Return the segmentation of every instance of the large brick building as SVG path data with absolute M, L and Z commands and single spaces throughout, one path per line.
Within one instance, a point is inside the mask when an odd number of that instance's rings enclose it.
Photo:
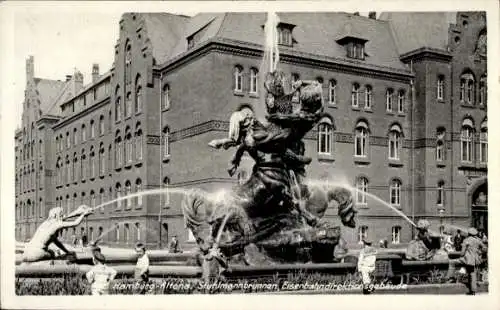
M 201 14 L 191 17 L 159 13 L 127 13 L 122 16 L 112 69 L 102 77 L 94 64 L 92 82 L 84 87 L 80 72 L 67 77 L 65 82 L 34 78 L 34 58 L 27 59 L 27 79 L 22 126 L 16 133 L 16 238 L 23 240 L 30 236 L 52 207 L 61 206 L 69 212 L 81 203 L 93 205 L 144 189 L 198 187 L 208 190 L 233 187 L 237 180 L 228 176 L 226 171 L 232 152 L 213 150 L 206 145 L 209 141 L 227 134 L 229 115 L 238 107 L 247 106 L 258 113 L 262 110 L 262 50 L 266 13 L 235 13 Z M 487 229 L 487 164 L 485 13 L 382 13 L 379 19 L 344 13 L 279 13 L 280 69 L 296 78 L 317 80 L 323 83 L 327 116 L 306 138 L 306 153 L 314 159 L 307 172 L 310 178 L 343 182 L 381 198 L 413 219 L 429 218 L 435 230 L 444 222 Z M 131 244 L 140 239 L 150 244 L 165 243 L 174 233 L 184 242 L 191 238 L 184 226 L 180 206 L 181 194 L 171 193 L 127 200 L 102 208 L 73 231 L 63 232 L 63 238 L 89 233 L 90 240 L 107 231 L 104 241 L 110 244 Z M 359 212 L 357 229 L 345 228 L 343 234 L 349 242 L 355 243 L 364 235 L 397 243 L 410 241 L 412 227 L 391 209 L 364 194 L 355 194 Z M 239 169 L 238 178 L 247 178 L 252 164 L 248 157 Z M 332 207 L 327 214 L 335 220 L 336 209 Z

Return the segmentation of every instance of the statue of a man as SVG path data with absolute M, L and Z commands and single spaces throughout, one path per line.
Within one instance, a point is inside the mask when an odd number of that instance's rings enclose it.
M 47 248 L 53 243 L 68 255 L 75 254 L 67 250 L 65 246 L 58 240 L 58 236 L 61 230 L 65 228 L 74 227 L 78 225 L 82 222 L 83 218 L 92 213 L 93 211 L 90 207 L 81 205 L 73 214 L 80 216 L 76 220 L 70 221 L 65 221 L 63 218 L 63 210 L 61 207 L 57 207 L 50 210 L 48 218 L 39 226 L 30 241 L 25 246 L 23 254 L 23 262 L 35 262 L 43 260 L 54 259 L 56 255 L 53 251 Z

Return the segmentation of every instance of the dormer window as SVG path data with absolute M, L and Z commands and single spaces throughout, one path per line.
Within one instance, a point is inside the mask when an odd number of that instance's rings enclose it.
M 295 26 L 296 25 L 284 23 L 279 23 L 277 27 L 278 35 L 278 44 L 282 45 L 291 46 L 293 45 L 293 41 L 292 32 Z
M 344 35 L 335 41 L 339 44 L 345 47 L 346 49 L 346 56 L 350 58 L 364 60 L 365 58 L 365 45 L 368 40 L 359 37 L 355 37 L 351 35 Z

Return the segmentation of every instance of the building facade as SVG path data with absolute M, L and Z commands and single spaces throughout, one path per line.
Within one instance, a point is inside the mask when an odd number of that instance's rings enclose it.
M 135 197 L 103 206 L 78 227 L 62 234 L 68 241 L 72 235 L 88 235 L 91 240 L 103 235 L 103 241 L 113 245 L 130 245 L 140 240 L 152 245 L 163 245 L 175 234 L 183 243 L 193 241 L 185 227 L 180 207 L 184 189 L 196 187 L 211 191 L 229 189 L 249 177 L 252 161 L 246 157 L 233 179 L 226 173 L 232 152 L 208 148 L 208 141 L 227 135 L 229 115 L 238 108 L 247 107 L 259 115 L 263 110 L 263 52 L 265 13 L 235 13 L 201 14 L 191 17 L 159 13 L 127 13 L 122 16 L 113 66 L 109 72 L 101 76 L 97 67 L 93 68 L 93 81 L 85 87 L 78 71 L 65 82 L 50 81 L 51 88 L 41 90 L 41 79 L 34 78 L 33 58 L 27 61 L 27 84 L 22 126 L 16 133 L 16 239 L 25 240 L 46 217 L 50 208 L 61 205 L 68 213 L 82 203 L 96 206 L 128 194 L 150 189 L 169 188 L 168 194 Z M 403 24 L 403 13 L 383 13 L 379 19 L 343 13 L 279 13 L 280 69 L 294 79 L 313 79 L 322 83 L 327 116 L 305 138 L 306 154 L 314 159 L 307 171 L 308 178 L 357 188 L 354 198 L 359 211 L 357 229 L 342 228 L 347 242 L 355 244 L 363 237 L 386 239 L 395 244 L 407 242 L 412 238 L 412 227 L 398 212 L 414 220 L 429 218 L 436 231 L 444 223 L 487 229 L 487 186 L 486 65 L 485 42 L 485 13 L 444 13 L 448 18 L 409 13 L 414 23 Z M 426 23 L 426 18 L 441 29 L 440 33 L 409 42 L 407 32 L 419 33 L 418 22 Z M 331 206 L 326 215 L 336 222 L 336 206 Z

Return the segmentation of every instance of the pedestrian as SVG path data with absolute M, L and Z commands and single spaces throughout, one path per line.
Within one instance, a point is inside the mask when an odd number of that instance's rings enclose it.
M 374 291 L 374 287 L 372 283 L 372 275 L 375 270 L 376 255 L 377 253 L 376 249 L 371 246 L 372 242 L 366 239 L 363 239 L 363 247 L 359 253 L 358 262 L 358 266 L 357 264 L 358 271 L 361 275 L 363 284 L 363 294 L 369 294 Z
M 462 249 L 462 244 L 464 240 L 464 236 L 462 235 L 462 231 L 459 229 L 458 229 L 455 236 L 454 237 L 453 241 L 454 245 L 456 251 L 461 251 Z
M 146 248 L 144 244 L 138 243 L 135 248 L 135 250 L 138 255 L 137 263 L 134 272 L 134 277 L 139 287 L 138 294 L 145 294 L 147 290 L 147 285 L 149 281 L 149 258 L 146 252 Z
M 467 295 L 474 295 L 477 290 L 477 268 L 483 261 L 482 257 L 484 252 L 488 249 L 478 237 L 478 231 L 474 228 L 469 228 L 467 232 L 469 236 L 463 241 L 459 259 L 451 259 L 447 276 L 450 282 L 454 282 L 455 268 L 456 265 L 463 265 L 467 274 L 467 283 L 466 283 L 468 290 Z
M 73 247 L 76 247 L 78 243 L 78 241 L 76 235 L 73 233 L 71 238 Z
M 86 277 L 91 285 L 91 295 L 105 295 L 109 294 L 109 288 L 111 281 L 113 281 L 117 273 L 115 269 L 108 267 L 105 263 L 105 258 L 101 251 L 99 247 L 94 247 L 92 250 L 94 266 L 87 272 Z
M 182 253 L 182 250 L 180 248 L 179 242 L 176 235 L 174 235 L 171 240 L 170 244 L 169 245 L 169 252 L 172 253 Z

